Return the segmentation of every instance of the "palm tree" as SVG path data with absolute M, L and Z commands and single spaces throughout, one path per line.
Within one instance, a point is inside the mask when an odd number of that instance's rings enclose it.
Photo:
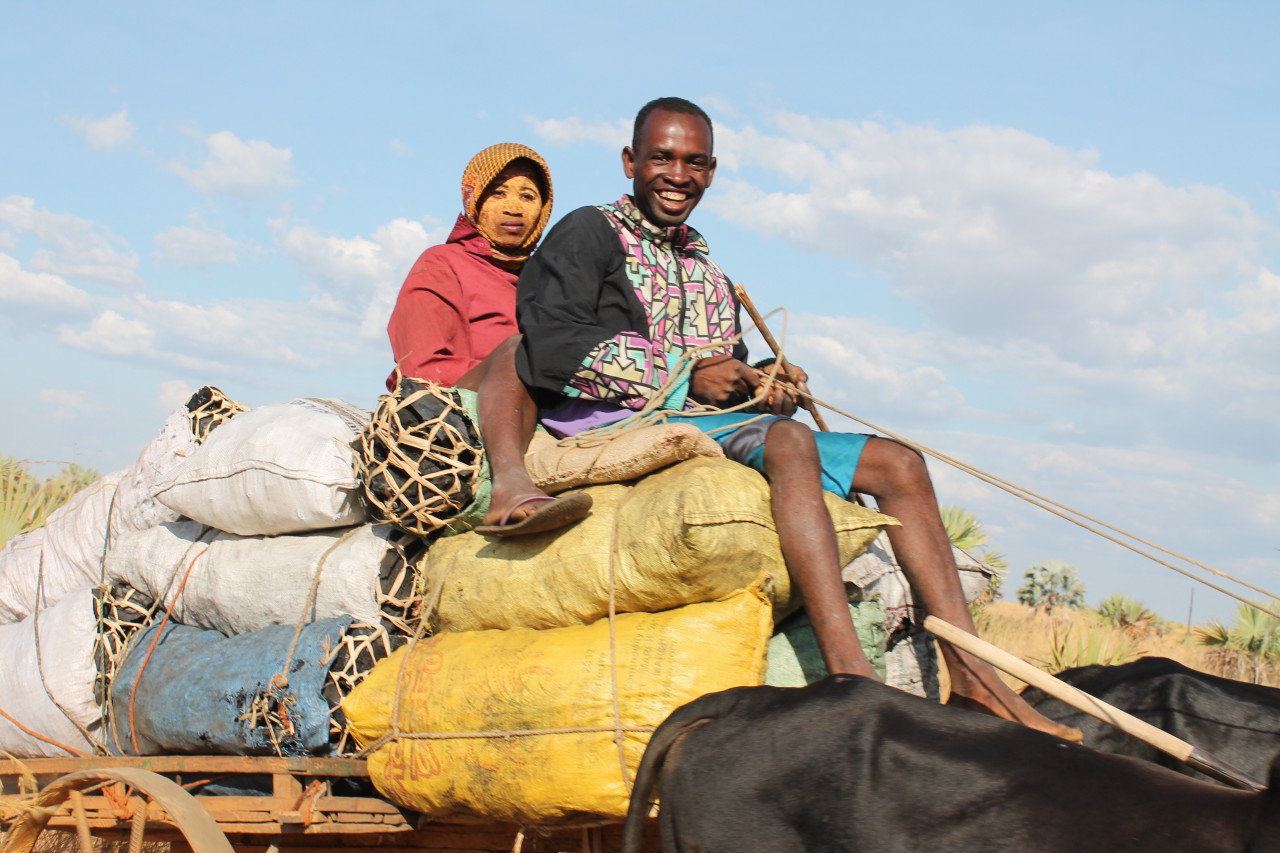
M 1097 611 L 1104 622 L 1134 635 L 1146 634 L 1153 628 L 1157 628 L 1162 622 L 1159 616 L 1147 608 L 1143 602 L 1115 591 L 1098 604 Z
M 1047 560 L 1029 568 L 1025 574 L 1025 584 L 1017 590 L 1018 600 L 1022 603 L 1050 613 L 1057 607 L 1081 608 L 1084 604 L 1085 588 L 1074 566 L 1058 560 Z
M 1229 629 L 1216 619 L 1207 627 L 1195 627 L 1194 632 L 1200 645 L 1214 647 L 1214 655 L 1220 658 L 1225 667 L 1240 673 L 1248 671 L 1251 682 L 1259 683 L 1264 673 L 1280 662 L 1280 620 L 1248 604 L 1243 603 L 1237 606 L 1235 621 Z M 1280 601 L 1274 600 L 1267 607 L 1273 610 L 1280 609 Z
M 984 601 L 1001 598 L 1003 583 L 1007 575 L 1008 561 L 1003 553 L 987 547 L 990 539 L 979 520 L 967 509 L 953 504 L 939 507 L 941 518 L 951 544 L 970 553 L 992 571 L 988 581 L 988 588 L 980 600 Z

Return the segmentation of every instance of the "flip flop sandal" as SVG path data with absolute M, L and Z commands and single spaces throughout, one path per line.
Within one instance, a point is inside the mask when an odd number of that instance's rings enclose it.
M 555 530 L 580 520 L 588 514 L 593 502 L 589 494 L 580 492 L 558 497 L 541 495 L 524 498 L 512 504 L 506 511 L 497 525 L 479 525 L 473 530 L 481 535 L 501 538 Z M 509 523 L 512 515 L 518 508 L 533 503 L 544 504 L 529 515 L 515 523 Z

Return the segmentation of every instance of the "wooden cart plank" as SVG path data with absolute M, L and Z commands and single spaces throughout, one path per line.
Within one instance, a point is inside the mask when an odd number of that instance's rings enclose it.
M 15 775 L 28 771 L 36 775 L 56 774 L 61 775 L 81 770 L 111 767 L 136 767 L 162 774 L 185 773 L 208 774 L 276 774 L 285 773 L 309 776 L 368 777 L 367 762 L 361 759 L 320 757 L 194 756 L 159 756 L 125 757 L 100 756 L 89 758 L 73 758 L 0 759 L 0 776 Z

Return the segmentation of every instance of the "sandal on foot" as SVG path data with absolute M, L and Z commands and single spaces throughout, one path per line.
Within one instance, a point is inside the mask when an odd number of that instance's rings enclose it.
M 592 505 L 592 496 L 583 492 L 559 497 L 541 495 L 531 496 L 517 501 L 507 508 L 498 524 L 477 526 L 474 530 L 481 535 L 501 538 L 556 530 L 579 520 L 587 515 Z M 521 507 L 533 503 L 543 503 L 534 512 L 514 523 L 509 523 L 513 513 Z

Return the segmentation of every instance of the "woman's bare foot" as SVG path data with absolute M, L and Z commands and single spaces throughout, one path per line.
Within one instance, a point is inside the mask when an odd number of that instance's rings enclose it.
M 944 655 L 951 680 L 951 690 L 946 705 L 987 714 L 1022 724 L 1030 728 L 1073 742 L 1081 742 L 1084 736 L 1080 730 L 1056 722 L 1040 714 L 998 677 L 993 669 L 985 663 L 960 660 L 956 651 L 943 644 Z

